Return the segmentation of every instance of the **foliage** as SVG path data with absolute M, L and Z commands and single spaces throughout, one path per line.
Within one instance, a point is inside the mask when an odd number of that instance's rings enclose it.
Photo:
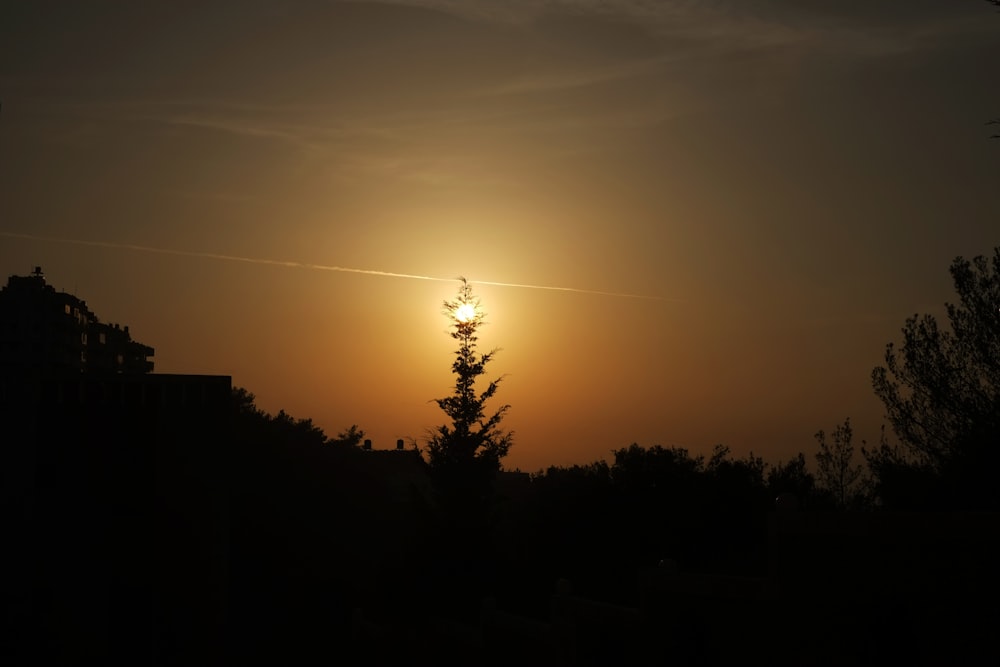
M 227 518 L 229 553 L 227 576 L 232 603 L 227 621 L 234 640 L 232 662 L 239 664 L 315 664 L 314 655 L 329 653 L 330 618 L 346 618 L 356 600 L 395 594 L 410 584 L 419 528 L 418 514 L 399 492 L 398 479 L 387 473 L 385 463 L 421 465 L 409 455 L 378 457 L 359 448 L 365 433 L 354 425 L 329 440 L 310 419 L 297 419 L 280 410 L 276 416 L 257 408 L 253 394 L 239 387 L 233 389 L 231 461 L 225 482 L 230 501 Z
M 999 507 L 1000 499 L 992 476 L 1000 462 L 1000 270 L 1000 246 L 990 259 L 979 255 L 970 261 L 957 257 L 949 268 L 959 300 L 957 304 L 946 304 L 947 328 L 941 328 L 932 315 L 910 317 L 903 328 L 904 342 L 898 351 L 891 342 L 886 348 L 885 365 L 873 371 L 873 387 L 886 408 L 887 417 L 900 443 L 891 447 L 885 440 L 875 450 L 865 453 L 882 503 L 897 507 L 946 509 Z
M 995 472 L 1000 465 L 1000 450 L 995 439 L 972 437 L 965 441 L 955 454 L 938 467 L 914 459 L 902 445 L 889 443 L 883 433 L 879 446 L 870 450 L 862 449 L 869 468 L 873 497 L 877 504 L 885 509 L 919 511 L 964 510 L 1000 510 L 1000 488 L 995 482 Z
M 245 436 L 249 435 L 257 439 L 264 438 L 305 445 L 323 445 L 329 441 L 321 428 L 315 425 L 311 419 L 296 419 L 282 410 L 273 416 L 255 406 L 255 395 L 240 386 L 232 389 L 233 401 L 238 419 L 238 432 Z
M 746 490 L 763 488 L 765 471 L 767 466 L 762 458 L 755 456 L 752 451 L 743 459 L 731 458 L 731 451 L 727 446 L 719 444 L 715 446 L 706 466 L 706 472 L 714 478 L 717 484 L 722 488 L 742 489 Z
M 762 459 L 751 454 L 744 458 L 733 458 L 727 446 L 717 446 L 709 458 L 691 454 L 684 448 L 655 446 L 647 448 L 634 444 L 615 451 L 610 473 L 616 512 L 613 522 L 600 528 L 603 535 L 617 535 L 620 543 L 631 548 L 633 561 L 654 564 L 664 558 L 673 559 L 685 567 L 724 568 L 733 572 L 750 571 L 759 564 L 762 536 L 767 532 L 761 523 L 771 505 L 764 479 L 766 465 Z
M 950 269 L 959 304 L 946 304 L 949 330 L 940 328 L 932 315 L 910 316 L 903 329 L 904 341 L 899 349 L 889 342 L 885 354 L 885 366 L 877 367 L 872 374 L 874 390 L 885 406 L 888 418 L 910 462 L 939 471 L 970 454 L 975 454 L 979 443 L 996 442 L 1000 433 L 1000 275 L 1000 250 L 998 246 L 991 260 L 979 255 L 970 261 L 957 257 Z
M 336 446 L 340 446 L 356 448 L 360 446 L 363 441 L 366 434 L 364 430 L 359 429 L 356 425 L 351 425 L 349 428 L 339 433 L 333 438 L 329 440 L 329 443 Z
M 780 462 L 771 466 L 767 474 L 767 487 L 770 495 L 775 498 L 780 495 L 787 493 L 792 494 L 803 507 L 808 507 L 815 493 L 816 483 L 814 476 L 808 471 L 804 454 L 800 452 L 787 462 Z
M 616 486 L 644 493 L 659 489 L 658 493 L 668 492 L 672 494 L 682 494 L 704 470 L 704 457 L 692 457 L 686 449 L 679 447 L 664 448 L 658 445 L 646 449 L 634 443 L 629 447 L 613 451 L 614 461 L 610 472 Z
M 817 474 L 819 486 L 831 493 L 838 506 L 843 509 L 856 505 L 859 499 L 859 486 L 862 480 L 863 466 L 854 462 L 853 430 L 848 417 L 843 423 L 835 427 L 828 442 L 825 431 L 821 430 L 815 434 L 819 449 L 815 455 L 817 466 Z
M 296 419 L 282 410 L 273 416 L 256 406 L 256 396 L 243 387 L 233 387 L 232 394 L 240 432 L 258 439 L 264 438 L 292 443 L 298 446 L 329 445 L 345 448 L 358 448 L 365 437 L 365 431 L 353 425 L 342 431 L 332 438 L 328 438 L 320 427 L 316 426 L 311 419 Z
M 901 445 L 889 443 L 883 424 L 878 445 L 871 449 L 862 447 L 862 452 L 867 464 L 871 483 L 871 491 L 874 503 L 884 508 L 896 510 L 924 510 L 935 509 L 935 504 L 932 500 L 933 489 L 938 475 L 928 464 L 915 462 Z
M 531 476 L 532 484 L 538 494 L 546 498 L 548 502 L 561 503 L 567 509 L 578 507 L 580 502 L 586 502 L 589 498 L 605 496 L 610 486 L 610 468 L 606 462 L 600 461 L 585 465 L 575 465 L 568 467 L 551 466 L 543 472 Z
M 744 459 L 732 458 L 730 448 L 717 444 L 707 462 L 704 456 L 692 456 L 686 448 L 654 446 L 647 449 L 633 443 L 630 447 L 613 451 L 614 463 L 610 470 L 611 479 L 618 489 L 646 500 L 679 505 L 698 503 L 705 507 L 721 509 L 743 505 L 750 496 L 758 496 L 765 487 L 764 477 L 767 466 L 762 458 L 750 454 Z
M 444 314 L 451 319 L 450 336 L 459 343 L 451 369 L 456 377 L 453 395 L 435 400 L 452 422 L 439 426 L 429 437 L 427 448 L 432 475 L 441 493 L 451 496 L 458 495 L 468 502 L 480 500 L 497 472 L 512 443 L 513 433 L 500 430 L 499 424 L 510 407 L 504 404 L 486 417 L 486 403 L 495 396 L 501 378 L 490 381 L 482 392 L 477 392 L 476 382 L 485 372 L 496 351 L 479 354 L 477 347 L 479 327 L 484 324 L 484 313 L 467 280 L 462 277 L 456 300 L 444 301 Z
M 249 418 L 262 418 L 266 414 L 256 406 L 255 402 L 256 398 L 254 394 L 241 387 L 234 386 L 232 389 L 233 403 L 238 415 Z

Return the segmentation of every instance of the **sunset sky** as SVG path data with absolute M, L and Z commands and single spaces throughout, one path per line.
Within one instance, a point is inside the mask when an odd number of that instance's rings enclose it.
M 707 454 L 716 443 L 775 462 L 814 449 L 813 433 L 852 417 L 857 438 L 877 439 L 883 409 L 871 391 L 870 374 L 909 314 L 940 311 L 953 294 L 947 269 L 953 257 L 989 254 L 1000 241 L 1000 142 L 986 121 L 1000 115 L 1000 12 L 981 0 L 916 1 L 716 0 L 285 2 L 258 0 L 223 2 L 0 2 L 0 279 L 41 265 L 52 285 L 80 296 L 102 320 L 128 324 L 135 339 L 156 348 L 156 372 L 222 374 L 256 394 L 261 408 L 312 418 L 331 435 L 356 423 L 383 449 L 401 438 L 418 441 L 446 418 L 431 400 L 450 393 L 452 347 L 441 305 L 467 276 L 489 313 L 480 343 L 501 349 L 490 369 L 504 378 L 497 400 L 512 406 L 504 425 L 517 432 L 507 465 L 525 470 L 593 461 L 631 443 L 677 445 Z M 482 282 L 573 288 L 569 291 L 490 285 Z

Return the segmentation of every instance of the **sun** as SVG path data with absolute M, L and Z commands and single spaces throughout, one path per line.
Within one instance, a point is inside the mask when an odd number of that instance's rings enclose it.
M 454 312 L 454 317 L 456 321 L 462 324 L 468 323 L 474 321 L 477 317 L 478 313 L 474 304 L 466 302 L 461 304 Z

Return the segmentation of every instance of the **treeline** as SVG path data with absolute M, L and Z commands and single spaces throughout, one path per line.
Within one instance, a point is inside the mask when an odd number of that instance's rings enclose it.
M 456 395 L 438 400 L 452 422 L 438 429 L 427 461 L 417 452 L 366 452 L 359 446 L 365 433 L 353 427 L 330 439 L 309 420 L 262 413 L 245 390 L 235 391 L 230 514 L 233 654 L 240 663 L 306 663 L 311 656 L 336 657 L 337 632 L 346 632 L 354 609 L 379 609 L 387 626 L 420 638 L 427 616 L 472 617 L 484 595 L 494 596 L 501 608 L 541 616 L 553 581 L 571 579 L 580 593 L 605 601 L 635 603 L 637 572 L 663 564 L 689 572 L 763 576 L 769 563 L 768 523 L 771 512 L 1000 510 L 995 472 L 1000 461 L 1000 247 L 992 258 L 956 259 L 950 268 L 961 303 L 947 308 L 950 328 L 945 331 L 930 315 L 908 319 L 901 347 L 887 346 L 884 365 L 873 372 L 873 387 L 885 406 L 894 441 L 884 431 L 877 445 L 855 444 L 850 420 L 815 435 L 816 450 L 772 465 L 752 454 L 739 458 L 722 445 L 705 457 L 677 447 L 631 445 L 613 452 L 613 461 L 547 469 L 531 476 L 499 470 L 510 436 L 496 428 L 506 406 L 487 419 L 484 404 L 496 390 L 495 381 L 477 395 L 473 383 L 493 354 L 477 355 L 474 336 L 482 314 L 456 317 L 453 336 L 458 342 Z M 465 283 L 460 300 L 444 304 L 453 313 L 470 304 Z
M 666 562 L 683 570 L 758 575 L 766 569 L 767 514 L 773 509 L 775 495 L 810 483 L 808 475 L 800 476 L 794 470 L 796 464 L 780 466 L 778 475 L 768 475 L 768 466 L 758 457 L 734 458 L 726 447 L 717 447 L 710 457 L 696 456 L 682 448 L 644 447 L 636 444 L 614 451 L 612 463 L 602 461 L 583 466 L 553 467 L 534 476 L 518 498 L 501 497 L 497 508 L 501 517 L 499 545 L 510 561 L 521 562 L 523 578 L 538 589 L 561 577 L 574 581 L 582 593 L 601 599 L 628 604 L 634 603 L 637 571 Z M 517 600 L 506 600 L 513 607 Z
M 233 659 L 243 664 L 324 661 L 366 662 L 350 636 L 352 613 L 360 609 L 394 632 L 410 632 L 419 637 L 429 616 L 475 619 L 479 601 L 491 595 L 502 609 L 544 619 L 553 582 L 568 578 L 580 594 L 608 602 L 636 605 L 638 572 L 664 563 L 681 571 L 764 577 L 769 561 L 768 515 L 776 511 L 830 512 L 843 510 L 890 511 L 897 507 L 871 502 L 876 484 L 866 480 L 871 473 L 862 457 L 838 458 L 852 444 L 849 420 L 818 439 L 812 462 L 804 453 L 773 465 L 752 454 L 741 457 L 720 445 L 709 455 L 694 454 L 683 448 L 633 445 L 615 450 L 610 461 L 550 468 L 531 475 L 501 471 L 494 480 L 487 513 L 466 518 L 481 525 L 447 526 L 427 462 L 415 452 L 366 452 L 361 446 L 365 433 L 354 426 L 330 439 L 309 420 L 295 419 L 280 411 L 275 417 L 255 408 L 252 395 L 236 390 L 231 489 L 230 632 Z M 836 484 L 839 461 L 849 461 L 849 503 Z
M 403 555 L 418 534 L 413 505 L 398 502 L 398 480 L 378 467 L 360 446 L 365 434 L 353 426 L 332 439 L 308 419 L 296 419 L 282 411 L 273 416 L 255 407 L 253 394 L 236 388 L 230 450 L 229 499 L 229 601 L 228 636 L 230 660 L 233 664 L 325 664 L 354 661 L 349 636 L 351 610 L 385 600 L 398 577 L 395 573 L 405 562 Z

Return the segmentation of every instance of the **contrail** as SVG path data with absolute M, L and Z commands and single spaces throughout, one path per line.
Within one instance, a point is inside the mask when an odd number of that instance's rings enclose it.
M 60 238 L 19 233 L 0 231 L 0 237 L 54 243 L 78 245 L 178 256 L 210 259 L 263 265 L 358 274 L 439 282 L 454 282 L 456 278 L 446 278 L 403 273 L 292 261 L 248 257 L 206 252 L 179 250 L 131 244 L 102 241 Z M 469 281 L 475 284 L 503 287 L 557 291 L 615 297 L 663 301 L 681 301 L 658 296 L 563 287 L 489 281 Z

